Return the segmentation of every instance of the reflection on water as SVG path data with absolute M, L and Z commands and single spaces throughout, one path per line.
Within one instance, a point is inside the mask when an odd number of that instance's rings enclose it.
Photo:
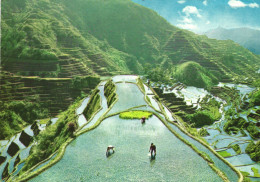
M 222 179 L 210 168 L 206 162 L 189 147 L 183 143 L 178 139 L 154 116 L 147 121 L 145 125 L 142 125 L 139 120 L 121 120 L 118 116 L 114 116 L 103 121 L 99 127 L 78 137 L 74 146 L 70 145 L 67 148 L 64 157 L 55 165 L 32 180 L 33 181 L 45 181 L 46 179 L 54 181 L 81 181 L 144 181 L 172 181 L 173 178 L 177 181 L 222 181 Z M 151 160 L 147 154 L 152 141 L 157 147 L 157 155 L 155 160 Z M 105 154 L 108 145 L 112 145 L 116 148 L 114 154 L 107 158 Z
M 117 75 L 119 76 L 115 76 L 112 78 L 113 82 L 121 82 L 119 81 L 126 82 L 131 82 L 136 83 L 136 79 L 139 77 L 135 75 Z
M 133 84 L 122 83 L 118 83 L 117 85 L 116 83 L 116 92 L 118 95 L 118 100 L 109 113 L 111 114 L 114 113 L 125 110 L 132 107 L 143 105 L 147 105 L 147 104 L 144 100 L 144 96 L 140 90 L 139 89 L 137 85 Z
M 78 115 L 82 114 L 87 105 L 88 102 L 90 98 L 88 97 L 84 99 L 81 105 L 76 111 L 77 115 Z

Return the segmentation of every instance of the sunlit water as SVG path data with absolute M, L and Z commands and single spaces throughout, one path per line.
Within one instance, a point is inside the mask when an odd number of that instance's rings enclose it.
M 33 181 L 111 181 L 222 181 L 220 177 L 213 171 L 203 159 L 190 148 L 174 136 L 161 122 L 158 118 L 153 117 L 148 120 L 145 125 L 142 125 L 139 120 L 121 120 L 118 116 L 114 116 L 103 121 L 100 126 L 96 129 L 80 136 L 67 147 L 64 157 L 55 165 L 32 180 Z M 155 143 L 157 147 L 157 155 L 155 160 L 150 160 L 148 152 L 151 141 Z M 114 145 L 116 152 L 107 158 L 105 154 L 107 145 Z
M 209 166 L 206 161 L 185 144 L 177 138 L 165 127 L 159 119 L 154 116 L 146 121 L 143 126 L 139 120 L 122 120 L 117 115 L 103 121 L 97 128 L 78 137 L 68 146 L 62 159 L 56 164 L 30 181 L 223 181 Z M 135 82 L 136 76 L 119 76 L 112 78 L 116 82 L 123 81 L 123 83 L 116 84 L 118 97 L 119 99 L 112 109 L 109 113 L 110 114 L 136 106 L 145 105 L 142 109 L 149 110 L 153 110 L 144 100 L 144 96 L 137 85 L 128 82 Z M 216 166 L 225 173 L 230 181 L 237 181 L 238 178 L 235 172 L 205 147 L 198 142 L 181 132 L 175 125 L 170 126 L 184 138 L 193 144 L 200 150 L 207 153 L 213 160 Z M 151 160 L 148 154 L 149 147 L 151 142 L 155 143 L 157 147 L 157 155 L 155 160 Z M 103 108 L 93 119 L 95 122 L 107 108 L 102 88 L 100 94 L 102 98 L 102 104 Z M 108 145 L 113 145 L 116 149 L 114 154 L 107 158 L 106 155 L 106 149 Z M 85 126 L 91 127 L 91 122 Z

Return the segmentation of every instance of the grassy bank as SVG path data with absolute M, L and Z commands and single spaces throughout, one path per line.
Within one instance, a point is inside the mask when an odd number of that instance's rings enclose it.
M 108 80 L 104 87 L 104 94 L 107 100 L 107 106 L 110 107 L 115 101 L 117 97 L 116 90 L 116 85 L 111 81 L 113 80 L 109 80 L 109 82 Z
M 27 125 L 32 124 L 36 119 L 47 118 L 49 114 L 47 109 L 42 105 L 38 103 L 25 101 L 21 101 L 1 102 L 0 100 L 0 140 L 3 140 L 8 139 L 15 134 L 19 132 Z
M 69 108 L 69 109 L 62 113 L 61 113 L 60 117 L 57 122 L 53 125 L 46 127 L 46 129 L 41 132 L 40 133 L 35 139 L 38 143 L 32 147 L 29 157 L 26 159 L 24 167 L 21 170 L 20 174 L 21 174 L 28 170 L 35 165 L 41 161 L 42 161 L 47 158 L 53 153 L 60 148 L 60 146 L 64 143 L 71 137 L 73 137 L 73 132 L 77 127 L 77 116 L 75 113 L 75 109 L 81 104 L 81 100 L 76 100 Z
M 83 113 L 85 116 L 87 120 L 89 120 L 97 110 L 101 108 L 101 98 L 99 94 L 100 91 L 97 89 L 96 89 L 92 91 L 92 94 L 88 102 L 87 106 L 84 110 Z

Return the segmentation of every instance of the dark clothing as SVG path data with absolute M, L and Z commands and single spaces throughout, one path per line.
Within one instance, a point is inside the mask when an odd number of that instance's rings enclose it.
M 150 147 L 150 151 L 155 151 L 156 153 L 156 146 L 155 145 L 151 145 Z

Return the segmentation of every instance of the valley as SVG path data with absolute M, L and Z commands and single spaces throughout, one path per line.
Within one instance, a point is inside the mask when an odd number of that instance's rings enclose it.
M 219 181 L 260 181 L 260 127 L 260 56 L 230 40 L 215 40 L 172 25 L 154 11 L 129 0 L 76 0 L 72 3 L 65 0 L 10 0 L 1 2 L 1 34 L 0 102 L 0 181 L 143 181 Z M 147 152 L 152 141 L 157 147 L 157 158 L 152 158 Z M 115 153 L 107 157 L 105 150 L 110 145 L 115 146 Z M 140 113 L 148 114 L 145 123 L 141 124 Z M 122 116 L 130 110 L 130 116 Z

